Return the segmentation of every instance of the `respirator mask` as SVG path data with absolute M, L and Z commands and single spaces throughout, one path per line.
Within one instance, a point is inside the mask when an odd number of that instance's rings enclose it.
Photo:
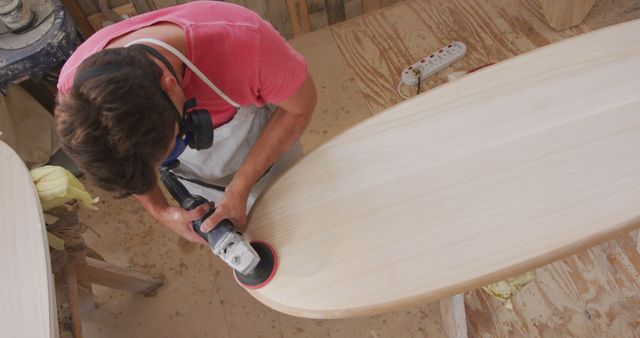
M 163 161 L 162 166 L 165 166 L 177 159 L 183 153 L 187 146 L 192 149 L 199 150 L 207 149 L 211 147 L 213 143 L 214 126 L 209 111 L 205 109 L 196 109 L 197 102 L 195 98 L 191 98 L 184 103 L 182 118 L 173 103 L 165 92 L 159 88 L 164 98 L 172 109 L 178 123 L 179 131 L 172 150 L 169 156 Z M 181 83 L 174 69 L 167 59 L 160 53 L 154 49 L 145 45 L 141 44 L 137 45 L 150 55 L 159 60 L 171 72 L 178 83 Z
M 197 150 L 208 149 L 213 145 L 214 129 L 210 114 L 207 109 L 195 109 L 197 103 L 195 98 L 190 99 L 185 102 L 183 110 L 183 117 L 181 117 L 168 97 L 165 96 L 172 106 L 176 116 L 179 129 L 173 148 L 167 159 L 163 161 L 162 166 L 166 166 L 178 158 L 184 151 L 188 147 Z

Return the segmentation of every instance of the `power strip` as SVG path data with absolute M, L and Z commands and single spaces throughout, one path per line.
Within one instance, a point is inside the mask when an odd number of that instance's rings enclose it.
M 444 69 L 464 56 L 467 49 L 465 44 L 459 41 L 455 41 L 431 54 L 412 65 L 404 69 L 401 75 L 401 82 L 410 87 L 418 83 L 418 77 L 422 80 Z

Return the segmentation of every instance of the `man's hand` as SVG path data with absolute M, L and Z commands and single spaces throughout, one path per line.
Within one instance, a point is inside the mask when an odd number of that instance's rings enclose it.
M 230 221 L 240 232 L 244 232 L 246 225 L 246 207 L 249 191 L 237 192 L 229 188 L 225 192 L 225 194 L 212 215 L 208 217 L 206 221 L 201 225 L 200 230 L 205 233 L 210 231 L 219 223 L 226 219 Z
M 191 222 L 201 218 L 212 206 L 208 204 L 204 204 L 190 211 L 187 211 L 179 207 L 174 207 L 169 205 L 163 195 L 160 187 L 156 185 L 149 193 L 142 195 L 133 195 L 148 213 L 158 221 L 179 235 L 192 242 L 203 244 L 208 243 L 194 231 Z
M 201 218 L 212 206 L 208 204 L 203 204 L 192 210 L 188 211 L 179 207 L 167 206 L 162 209 L 156 216 L 158 221 L 179 235 L 192 242 L 202 244 L 207 244 L 207 242 L 193 230 L 192 221 Z

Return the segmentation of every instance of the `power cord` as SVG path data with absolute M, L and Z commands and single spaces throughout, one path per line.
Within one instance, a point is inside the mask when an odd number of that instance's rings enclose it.
M 417 87 L 417 91 L 416 95 L 419 95 L 421 91 L 421 70 L 415 67 L 412 71 L 415 76 L 416 76 L 418 80 Z M 398 85 L 397 87 L 397 91 L 400 96 L 405 99 L 409 99 L 411 97 L 406 96 L 402 91 L 402 89 L 403 81 L 401 80 Z
M 402 87 L 403 83 L 404 82 L 400 81 L 397 87 L 397 91 L 400 96 L 404 99 L 408 99 L 411 97 L 406 96 L 402 91 Z

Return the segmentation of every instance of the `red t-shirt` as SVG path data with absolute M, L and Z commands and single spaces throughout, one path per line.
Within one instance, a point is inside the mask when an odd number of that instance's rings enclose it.
M 161 22 L 168 22 L 181 26 L 185 31 L 188 51 L 186 57 L 197 67 L 223 92 L 241 106 L 248 105 L 262 106 L 266 103 L 279 103 L 295 93 L 307 77 L 307 66 L 303 56 L 293 49 L 269 23 L 263 20 L 255 13 L 241 6 L 217 1 L 195 1 L 180 5 L 142 14 L 101 29 L 84 42 L 67 61 L 61 71 L 57 89 L 64 95 L 70 90 L 78 66 L 87 57 L 102 50 L 110 41 L 127 33 Z M 232 106 L 214 92 L 186 67 L 182 84 L 186 99 L 196 97 L 199 108 L 210 110 L 215 126 L 220 126 L 233 118 L 235 110 Z

